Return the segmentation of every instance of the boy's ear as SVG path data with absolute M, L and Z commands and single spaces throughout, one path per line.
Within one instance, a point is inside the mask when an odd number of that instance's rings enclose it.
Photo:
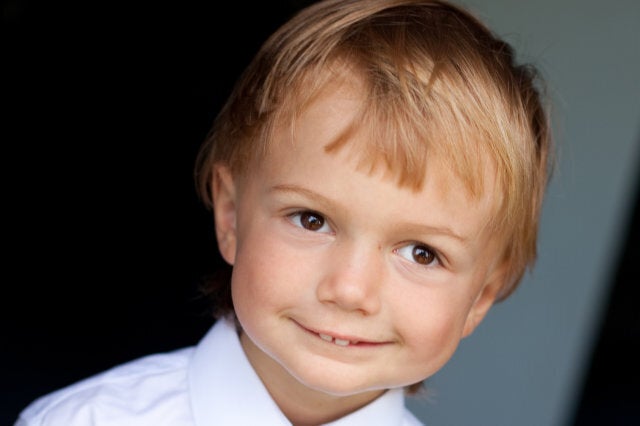
M 495 301 L 500 291 L 503 287 L 505 283 L 506 275 L 508 268 L 508 262 L 503 262 L 503 264 L 493 270 L 477 297 L 467 316 L 463 331 L 463 337 L 469 336 L 481 322 Z
M 236 246 L 237 242 L 236 233 L 236 186 L 230 169 L 224 165 L 215 165 L 212 178 L 212 190 L 213 206 L 215 229 L 219 251 L 226 262 L 233 266 L 235 260 Z

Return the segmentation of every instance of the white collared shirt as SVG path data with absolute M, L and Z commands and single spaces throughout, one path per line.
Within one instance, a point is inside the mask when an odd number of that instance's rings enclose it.
M 167 353 L 147 356 L 116 367 L 39 398 L 23 410 L 14 426 L 210 426 L 245 425 L 288 426 L 292 425 L 273 401 L 243 352 L 234 325 L 227 321 L 219 320 L 196 346 Z M 403 389 L 392 389 L 368 405 L 338 420 L 327 424 L 331 426 L 415 426 L 423 425 L 404 407 Z

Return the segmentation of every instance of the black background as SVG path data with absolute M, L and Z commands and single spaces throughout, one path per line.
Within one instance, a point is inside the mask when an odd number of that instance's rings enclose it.
M 233 83 L 267 35 L 308 1 L 202 2 L 56 2 L 12 0 L 2 2 L 2 117 L 3 219 L 2 338 L 0 424 L 11 424 L 20 409 L 38 396 L 138 356 L 195 344 L 212 322 L 207 303 L 197 292 L 201 279 L 222 264 L 215 246 L 212 217 L 196 197 L 192 174 L 196 152 Z M 612 286 L 611 308 L 585 384 L 585 395 L 574 425 L 629 424 L 630 404 L 636 399 L 631 377 L 637 372 L 638 351 L 630 345 L 639 338 L 638 312 L 633 294 L 638 280 L 638 213 Z M 617 412 L 624 415 L 618 423 L 611 422 Z
M 196 152 L 236 79 L 267 35 L 305 3 L 301 1 L 257 2 L 57 2 L 18 0 L 3 2 L 2 42 L 2 157 L 4 181 L 3 219 L 2 338 L 0 424 L 12 424 L 19 410 L 36 397 L 117 364 L 150 353 L 174 349 L 196 343 L 212 323 L 207 301 L 197 292 L 202 279 L 222 264 L 215 245 L 212 217 L 197 198 L 193 176 Z
M 583 382 L 579 402 L 572 420 L 574 426 L 631 426 L 640 425 L 640 392 L 637 384 L 640 379 L 640 267 L 640 175 L 636 169 L 635 202 L 631 203 L 633 208 L 626 226 L 625 241 L 609 282 L 608 300 L 604 301 L 605 313 L 597 333 L 597 338 Z

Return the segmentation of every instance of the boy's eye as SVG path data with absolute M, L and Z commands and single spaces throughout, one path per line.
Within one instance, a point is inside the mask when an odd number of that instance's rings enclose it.
M 317 213 L 310 211 L 303 211 L 301 212 L 297 212 L 291 215 L 290 216 L 291 221 L 296 225 L 301 227 L 307 230 L 317 232 L 329 232 L 330 230 L 328 225 L 324 217 Z
M 430 248 L 424 245 L 418 244 L 410 244 L 395 250 L 396 253 L 408 260 L 416 263 L 421 265 L 428 266 L 439 260 L 435 252 Z

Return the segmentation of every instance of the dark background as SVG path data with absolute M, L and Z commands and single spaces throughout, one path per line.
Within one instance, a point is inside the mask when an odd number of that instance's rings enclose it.
M 605 315 L 599 330 L 595 330 L 598 337 L 583 381 L 581 397 L 575 411 L 573 426 L 594 426 L 598 425 L 621 426 L 629 426 L 640 425 L 640 392 L 638 382 L 640 378 L 640 229 L 640 174 L 636 171 L 636 191 L 633 212 L 627 225 L 626 240 L 616 265 L 613 276 L 609 277 L 610 291 L 605 306 Z
M 0 425 L 12 424 L 19 410 L 36 397 L 117 364 L 143 355 L 195 344 L 212 323 L 207 301 L 197 291 L 202 280 L 222 263 L 215 245 L 212 216 L 197 198 L 193 176 L 195 155 L 232 85 L 264 39 L 305 2 L 301 1 L 257 2 L 74 2 L 15 0 L 2 3 L 2 105 L 2 160 L 5 179 L 3 246 L 8 252 L 3 257 Z
M 38 396 L 138 356 L 195 344 L 212 322 L 207 302 L 197 291 L 202 279 L 222 264 L 215 247 L 211 215 L 197 199 L 192 176 L 195 154 L 233 83 L 266 36 L 308 1 L 202 2 L 55 2 L 15 0 L 2 2 L 1 62 L 2 66 L 2 158 L 4 181 L 3 271 L 0 424 L 11 424 L 19 410 Z M 615 277 L 611 277 L 611 301 L 576 418 L 575 425 L 629 424 L 632 404 L 638 402 L 633 377 L 637 378 L 639 353 L 632 345 L 640 336 L 636 296 L 640 214 L 638 206 Z

